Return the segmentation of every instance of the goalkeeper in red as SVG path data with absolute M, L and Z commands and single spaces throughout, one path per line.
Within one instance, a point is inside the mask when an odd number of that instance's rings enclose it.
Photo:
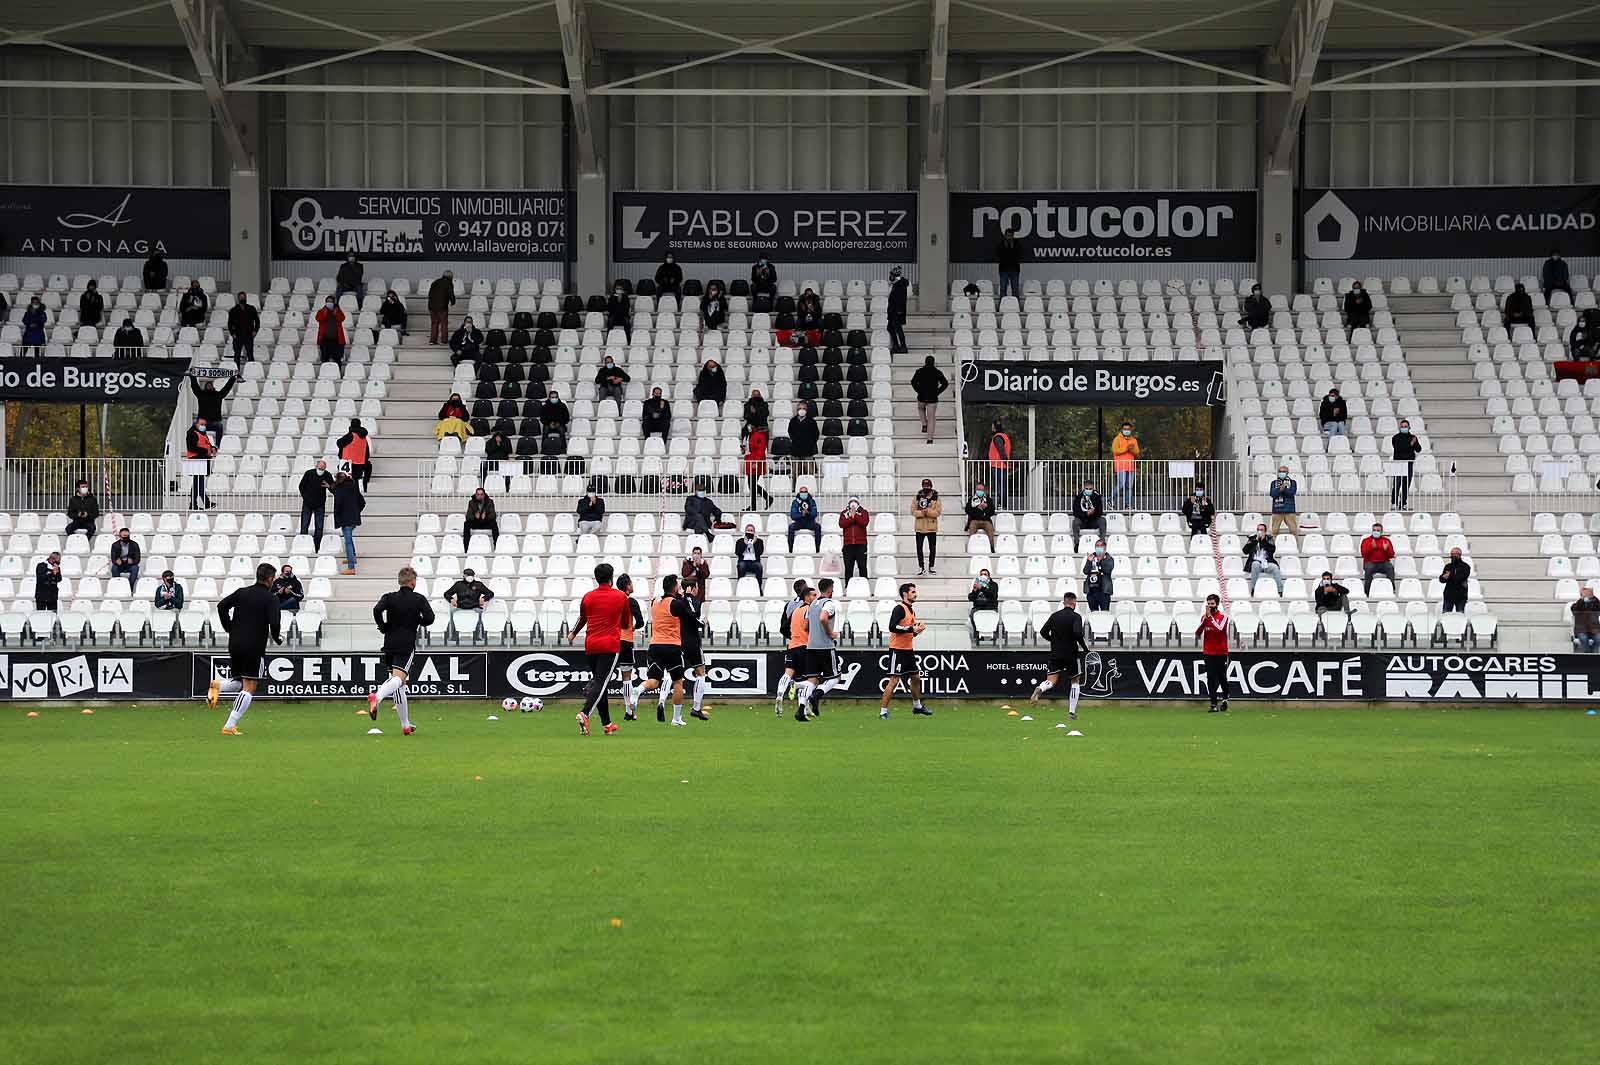
M 1202 639 L 1202 651 L 1210 702 L 1209 712 L 1227 712 L 1229 708 L 1227 671 L 1229 658 L 1228 635 L 1229 618 L 1221 611 L 1219 596 L 1214 594 L 1206 596 L 1205 613 L 1195 634 Z

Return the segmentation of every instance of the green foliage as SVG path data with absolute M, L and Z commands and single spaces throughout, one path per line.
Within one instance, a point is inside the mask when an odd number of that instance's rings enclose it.
M 76 404 L 27 404 L 14 401 L 6 403 L 6 454 L 11 457 L 101 456 L 133 458 L 162 456 L 173 412 L 171 405 L 139 404 L 108 404 L 105 436 L 102 441 L 98 406 L 87 406 L 84 415 L 84 432 L 80 438 L 80 407 Z

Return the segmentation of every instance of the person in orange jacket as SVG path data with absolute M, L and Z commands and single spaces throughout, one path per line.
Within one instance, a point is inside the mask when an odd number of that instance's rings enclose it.
M 1136 462 L 1141 451 L 1138 439 L 1134 434 L 1132 422 L 1124 421 L 1112 443 L 1113 469 L 1115 476 L 1115 484 L 1112 495 L 1112 505 L 1131 509 L 1134 502 L 1134 474 Z

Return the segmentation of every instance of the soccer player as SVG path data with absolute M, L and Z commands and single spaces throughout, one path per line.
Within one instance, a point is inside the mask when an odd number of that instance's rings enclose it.
M 231 678 L 225 681 L 213 676 L 208 686 L 207 706 L 215 710 L 221 692 L 237 693 L 232 709 L 221 734 L 227 736 L 241 736 L 237 726 L 248 709 L 264 671 L 264 658 L 269 637 L 277 645 L 283 642 L 280 630 L 280 606 L 270 586 L 277 572 L 273 564 L 261 563 L 256 569 L 256 584 L 237 589 L 221 600 L 218 606 L 218 617 L 228 636 L 228 648 Z
M 397 572 L 398 588 L 382 596 L 373 609 L 374 621 L 383 638 L 381 656 L 390 674 L 377 689 L 368 693 L 368 713 L 376 721 L 382 700 L 392 695 L 403 733 L 408 736 L 416 731 L 409 718 L 409 696 L 407 683 L 415 652 L 418 628 L 433 624 L 435 617 L 428 599 L 415 591 L 417 573 L 408 565 Z
M 900 602 L 894 607 L 889 619 L 890 639 L 889 663 L 880 710 L 880 719 L 888 719 L 890 702 L 900 679 L 906 678 L 912 694 L 914 715 L 932 716 L 932 711 L 925 708 L 922 702 L 921 677 L 917 667 L 913 650 L 914 637 L 925 631 L 925 624 L 918 622 L 913 608 L 918 596 L 917 586 L 913 583 L 904 583 L 899 588 Z
M 788 690 L 792 687 L 797 687 L 805 666 L 805 650 L 807 635 L 805 625 L 807 612 L 815 593 L 802 578 L 794 582 L 795 597 L 785 605 L 779 628 L 780 633 L 787 641 L 783 659 L 785 669 L 778 682 L 775 704 L 775 715 L 781 717 L 783 713 L 783 701 Z
M 589 736 L 589 717 L 596 711 L 600 714 L 604 734 L 614 733 L 619 727 L 610 720 L 608 689 L 610 679 L 621 658 L 621 632 L 624 624 L 631 624 L 630 600 L 624 592 L 613 586 L 613 567 L 606 562 L 595 566 L 594 575 L 597 587 L 586 593 L 580 602 L 578 621 L 569 634 L 569 645 L 587 628 L 585 647 L 591 671 L 591 680 L 585 694 L 584 706 L 576 716 L 582 735 Z
M 640 690 L 640 699 L 646 693 L 663 688 L 663 683 L 671 680 L 670 691 L 673 697 L 673 726 L 685 726 L 681 712 L 683 680 L 685 669 L 681 632 L 683 624 L 694 617 L 692 609 L 683 602 L 678 587 L 679 577 L 669 573 L 662 579 L 662 595 L 651 607 L 651 639 L 647 654 L 649 664 L 646 681 Z M 665 721 L 665 704 L 668 691 L 663 689 L 658 702 L 657 721 Z
M 806 721 L 819 716 L 822 698 L 837 682 L 840 672 L 835 631 L 833 627 L 839 609 L 831 596 L 834 584 L 830 577 L 818 580 L 815 598 L 807 610 L 807 630 L 805 680 L 799 688 L 796 721 Z
M 1229 650 L 1227 636 L 1229 620 L 1220 610 L 1220 598 L 1215 594 L 1206 596 L 1205 613 L 1195 634 L 1202 637 L 1202 650 L 1207 679 L 1210 703 L 1209 712 L 1227 712 L 1229 708 L 1227 671 Z
M 1085 641 L 1085 628 L 1083 618 L 1076 612 L 1076 593 L 1069 592 L 1064 595 L 1062 609 L 1052 614 L 1041 628 L 1039 635 L 1050 643 L 1051 650 L 1048 675 L 1030 695 L 1030 702 L 1035 703 L 1065 677 L 1070 679 L 1069 700 L 1069 719 L 1076 719 L 1082 679 L 1079 652 L 1087 654 L 1089 649 Z
M 690 716 L 703 721 L 710 720 L 703 709 L 703 699 L 708 684 L 707 673 L 702 645 L 702 638 L 705 627 L 702 617 L 703 606 L 700 578 L 691 576 L 683 584 L 682 602 L 692 614 L 692 619 L 686 619 L 680 628 L 682 646 L 687 680 L 692 677 L 692 707 Z
M 624 574 L 616 578 L 616 586 L 627 598 L 628 616 L 624 621 L 619 632 L 619 653 L 618 666 L 621 679 L 624 708 L 624 719 L 628 721 L 637 720 L 636 705 L 637 694 L 633 684 L 633 679 L 636 673 L 634 640 L 635 632 L 645 624 L 638 602 L 633 598 L 633 583 L 629 575 Z

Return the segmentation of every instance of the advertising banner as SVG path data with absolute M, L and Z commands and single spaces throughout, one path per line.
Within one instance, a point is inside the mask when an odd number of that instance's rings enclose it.
M 275 653 L 269 649 L 256 697 L 261 698 L 342 699 L 359 700 L 390 675 L 380 654 Z M 418 652 L 407 682 L 412 697 L 463 698 L 487 698 L 491 691 L 489 683 L 489 651 L 438 651 Z M 211 676 L 229 677 L 231 673 L 227 653 L 194 654 L 187 697 L 204 696 Z
M 191 655 L 186 652 L 72 652 L 20 651 L 0 655 L 0 700 L 121 699 L 176 699 L 186 692 Z
M 682 261 L 752 262 L 762 254 L 778 262 L 837 262 L 906 264 L 914 261 L 917 253 L 917 195 L 910 192 L 613 192 L 613 262 L 659 262 L 669 251 Z
M 0 359 L 0 400 L 16 399 L 48 403 L 170 403 L 174 401 L 188 371 L 189 359 L 164 359 L 115 360 L 88 358 L 49 358 L 13 357 Z
M 571 259 L 571 200 L 565 191 L 274 189 L 270 194 L 272 246 L 274 259 L 342 259 L 352 251 L 365 261 L 487 260 L 565 262 Z
M 228 190 L 216 188 L 163 188 L 98 186 L 0 185 L 0 255 L 81 258 L 146 258 L 157 252 L 168 258 L 225 259 L 230 257 L 230 210 Z
M 1115 192 L 1026 191 L 1022 192 L 960 192 L 951 194 L 951 262 L 992 263 L 1005 230 L 1012 229 L 1022 246 L 1022 261 L 1042 263 L 1099 262 L 1253 262 L 1257 256 L 1257 194 L 1252 191 L 1149 191 Z
M 1569 258 L 1600 255 L 1600 185 L 1339 189 L 1301 191 L 1303 257 L 1312 260 L 1546 257 L 1554 249 Z
M 1226 400 L 1223 364 L 1218 361 L 1188 362 L 1063 362 L 975 360 L 963 362 L 960 371 L 964 404 L 1076 405 L 1089 406 L 1222 406 Z

